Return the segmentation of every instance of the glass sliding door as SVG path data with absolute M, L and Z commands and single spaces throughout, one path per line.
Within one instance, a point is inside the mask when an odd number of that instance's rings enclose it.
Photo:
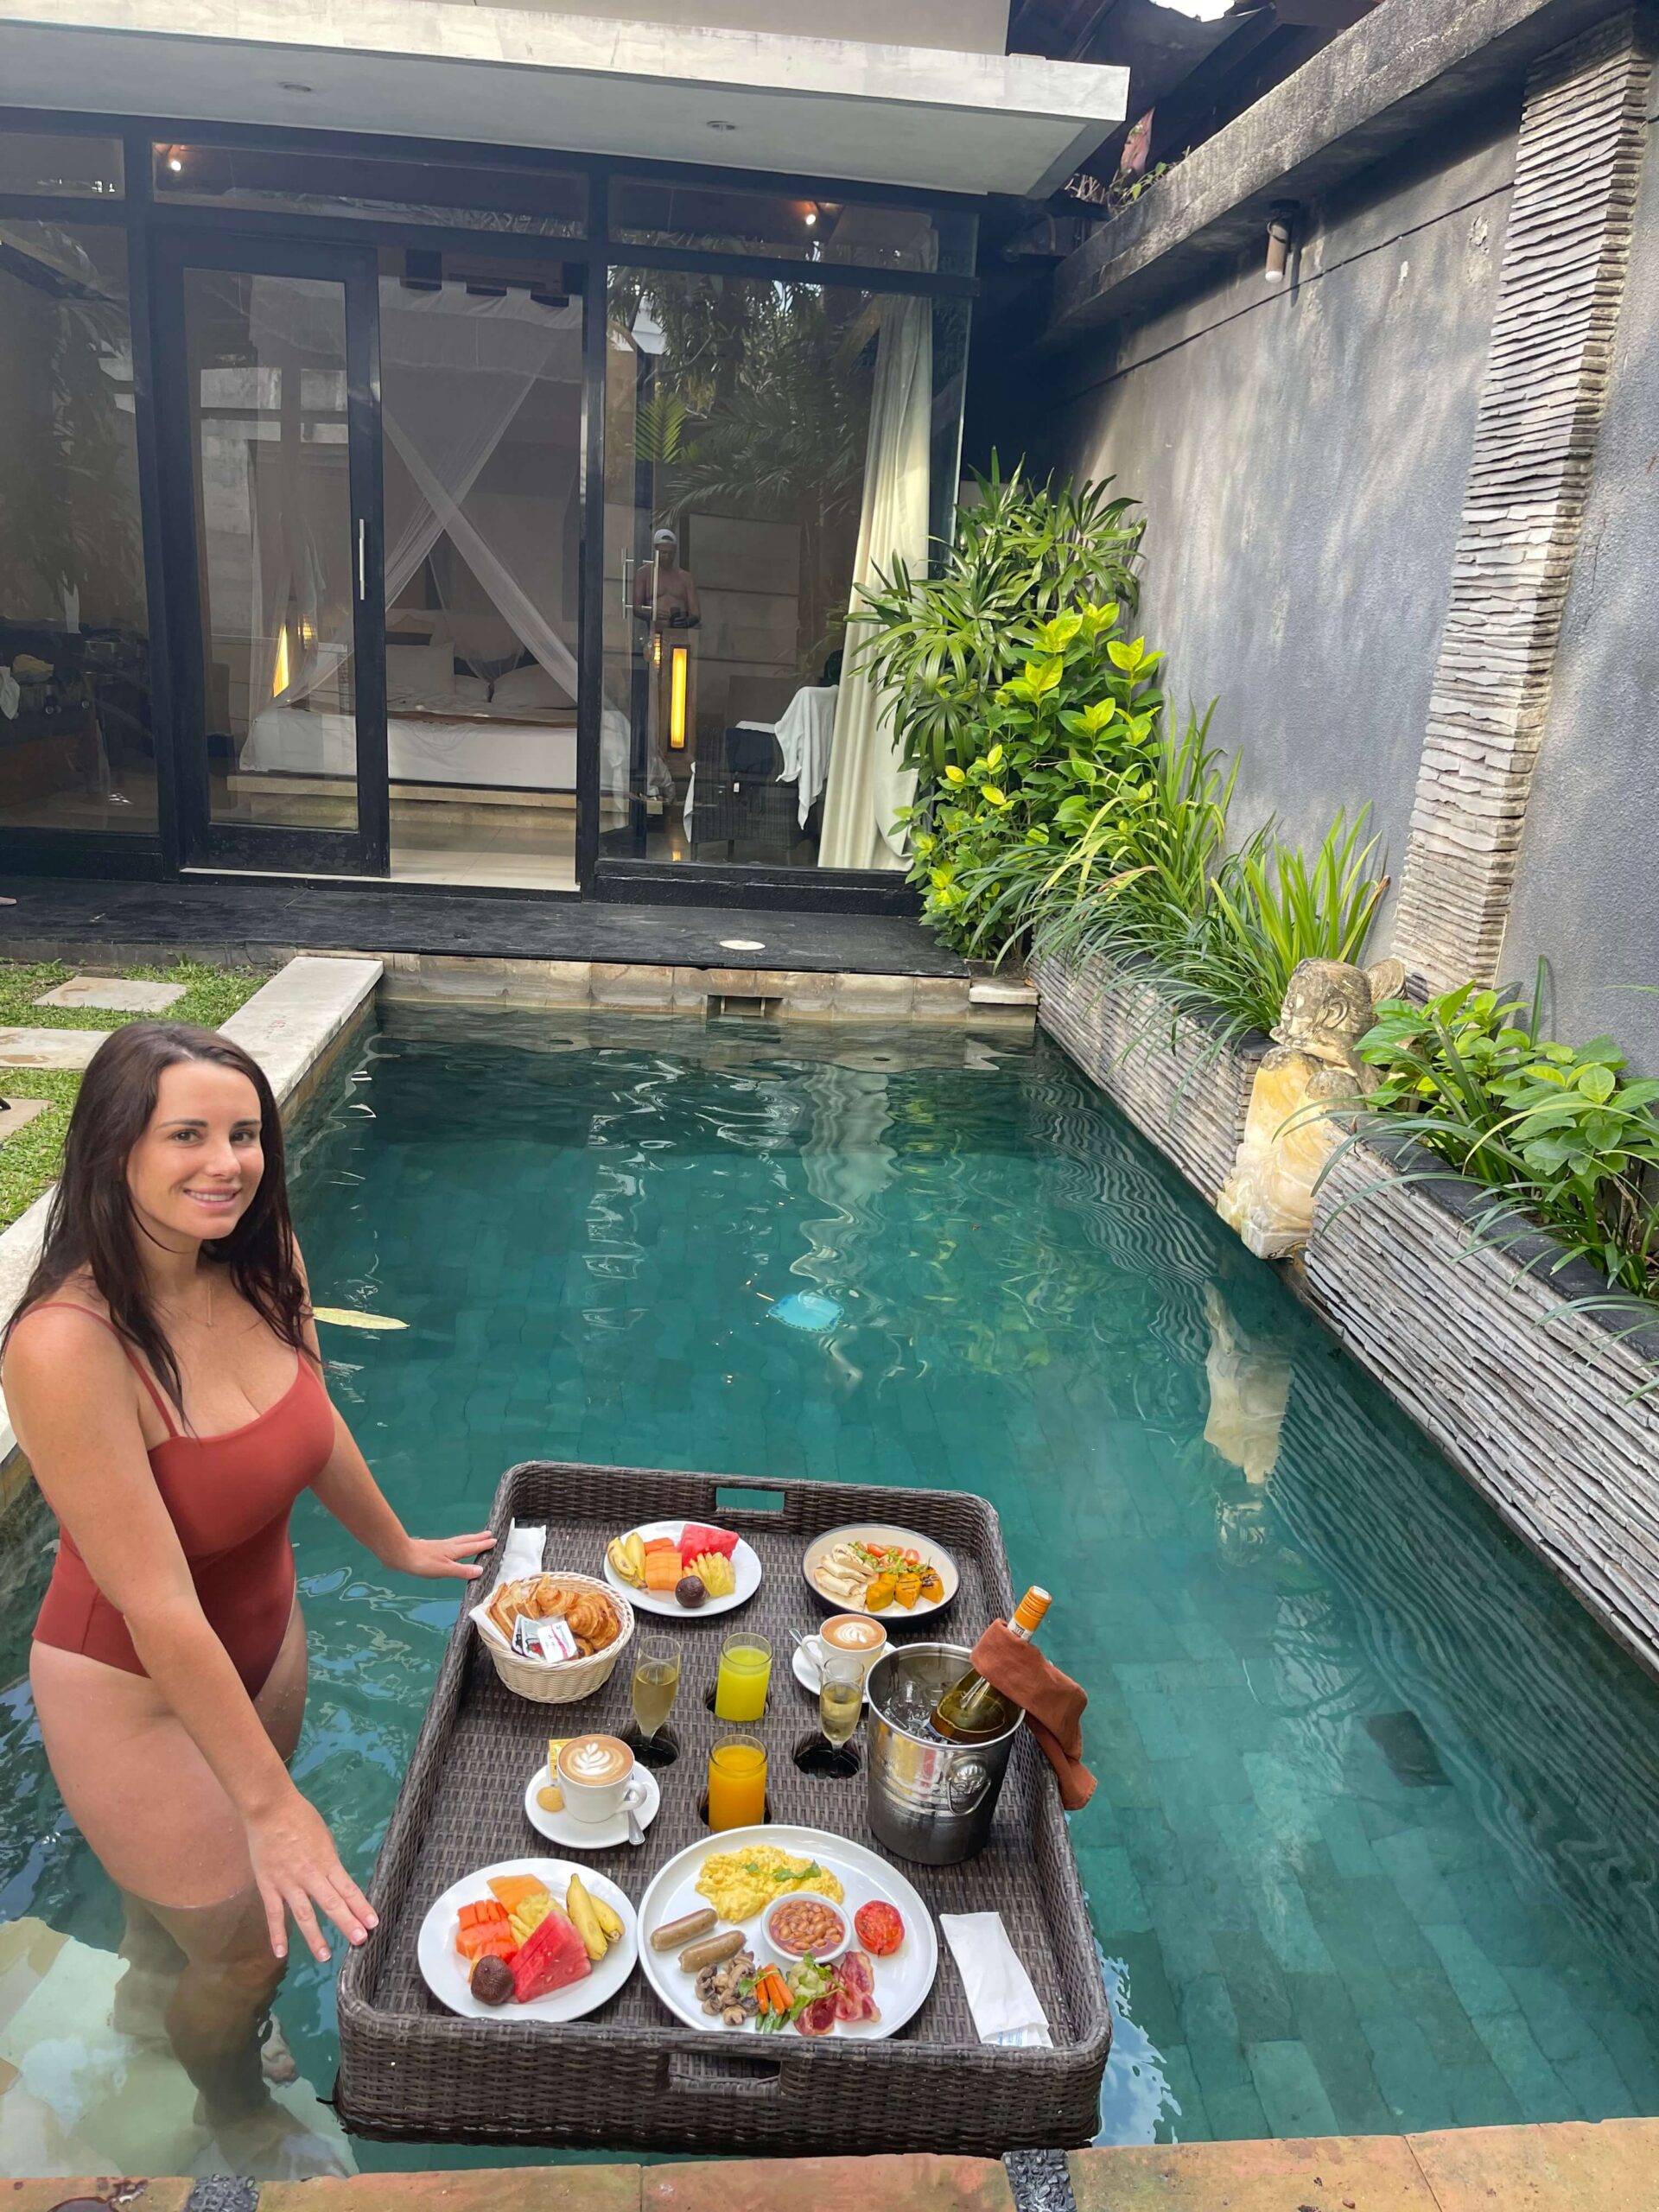
M 609 271 L 606 402 L 604 687 L 601 753 L 601 856 L 605 860 L 749 864 L 778 869 L 901 870 L 906 862 L 898 815 L 912 796 L 887 715 L 857 664 L 859 594 L 898 560 L 925 570 L 932 537 L 948 526 L 959 449 L 964 304 L 865 283 L 620 266 Z
M 183 761 L 181 796 L 186 856 L 194 864 L 335 873 L 385 873 L 388 849 L 380 469 L 373 254 L 355 249 L 167 238 L 161 243 L 161 328 L 166 336 L 162 391 L 174 575 L 183 586 L 175 652 Z

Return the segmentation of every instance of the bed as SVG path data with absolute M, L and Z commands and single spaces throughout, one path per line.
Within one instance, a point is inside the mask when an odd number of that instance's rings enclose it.
M 393 783 L 430 783 L 466 786 L 575 792 L 576 777 L 576 732 L 574 715 L 562 722 L 527 721 L 480 715 L 447 715 L 429 709 L 390 710 L 387 720 L 388 774 Z M 238 770 L 245 773 L 353 777 L 357 770 L 355 715 L 290 705 L 268 707 L 257 715 L 239 755 Z

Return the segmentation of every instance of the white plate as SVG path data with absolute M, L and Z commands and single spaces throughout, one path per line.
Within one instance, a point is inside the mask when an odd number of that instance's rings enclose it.
M 802 1644 L 797 1644 L 792 1651 L 791 1666 L 796 1680 L 817 1700 L 821 1688 L 818 1669 Z M 868 1706 L 869 1697 L 867 1675 L 864 1700 Z
M 524 1813 L 531 1825 L 541 1834 L 561 1847 L 590 1850 L 614 1847 L 628 1842 L 626 1821 L 623 1812 L 607 1822 L 585 1822 L 574 1819 L 568 1812 L 549 1813 L 536 1802 L 538 1790 L 548 1784 L 550 1772 L 545 1761 L 531 1774 L 524 1795 Z M 660 1807 L 662 1791 L 652 1771 L 637 1762 L 634 1772 L 645 1786 L 634 1812 L 641 1830 L 647 1829 Z
M 797 1856 L 813 1858 L 841 1880 L 849 1921 L 863 1904 L 881 1898 L 898 1908 L 906 1933 L 898 1952 L 884 1959 L 871 1955 L 879 2022 L 835 2025 L 832 2037 L 876 2041 L 892 2036 L 916 2013 L 931 1988 L 938 1963 L 938 1934 L 923 1900 L 907 1879 L 873 1851 L 849 1840 L 804 1827 L 768 1824 L 707 1835 L 668 1862 L 652 1882 L 638 1908 L 641 1958 L 647 1980 L 671 2012 L 693 2028 L 749 2037 L 763 2050 L 772 2039 L 759 2037 L 752 2024 L 727 2030 L 717 2018 L 703 2013 L 694 1993 L 695 1976 L 680 1970 L 676 1952 L 657 1953 L 649 1944 L 649 1930 L 708 1905 L 695 1886 L 704 1861 L 715 1854 L 751 1846 L 769 1846 Z M 741 1924 L 758 1963 L 771 1961 L 786 1969 L 796 1961 L 772 1948 L 763 1935 L 762 1911 Z M 810 2041 L 792 2028 L 784 2031 L 792 2044 Z M 851 1945 L 861 1948 L 855 1931 Z
M 944 1610 L 953 1600 L 960 1583 L 956 1563 L 944 1548 L 917 1531 L 889 1524 L 857 1523 L 841 1526 L 819 1535 L 808 1545 L 803 1561 L 804 1575 L 815 1595 L 835 1611 L 861 1613 L 887 1624 L 902 1624 L 926 1618 Z M 815 1567 L 839 1543 L 855 1541 L 915 1549 L 938 1570 L 945 1593 L 938 1601 L 920 1601 L 909 1610 L 894 1604 L 879 1613 L 854 1600 L 844 1600 L 819 1587 L 815 1577 Z
M 737 1585 L 733 1594 L 721 1598 L 708 1598 L 702 1605 L 690 1610 L 679 1605 L 671 1593 L 664 1594 L 631 1586 L 615 1573 L 607 1556 L 602 1567 L 605 1578 L 611 1586 L 626 1597 L 636 1611 L 671 1617 L 685 1622 L 700 1620 L 730 1611 L 747 1602 L 760 1585 L 761 1566 L 757 1554 L 740 1537 L 732 1560 Z M 620 1534 L 639 1533 L 644 1540 L 668 1536 L 677 1542 L 686 1524 L 682 1519 L 638 1525 L 637 1529 L 622 1530 Z
M 636 1911 L 622 1889 L 602 1875 L 564 1860 L 520 1857 L 486 1866 L 445 1891 L 427 1911 L 417 1941 L 417 1960 L 426 1984 L 439 2001 L 458 2014 L 480 2019 L 569 2021 L 596 2010 L 620 1990 L 633 1970 L 639 1950 Z M 487 1897 L 490 1878 L 525 1874 L 542 1880 L 559 1901 L 571 1876 L 578 1874 L 591 1895 L 607 1904 L 623 1920 L 624 1934 L 585 1978 L 524 2005 L 485 2005 L 469 1990 L 467 1966 L 454 1948 L 460 1905 Z

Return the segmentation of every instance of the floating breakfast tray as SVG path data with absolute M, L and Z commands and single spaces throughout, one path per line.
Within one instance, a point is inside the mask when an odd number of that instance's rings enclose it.
M 430 1998 L 416 1965 L 416 1934 L 430 1903 L 469 1870 L 538 1847 L 522 1809 L 527 1776 L 545 1751 L 550 1709 L 516 1698 L 501 1685 L 464 1611 L 450 1642 L 370 1889 L 380 1926 L 344 1966 L 339 1984 L 339 2116 L 363 2135 L 429 2141 L 634 2146 L 695 2152 L 865 2153 L 915 2149 L 995 2155 L 1008 2148 L 1082 2145 L 1093 2139 L 1112 2025 L 1097 1955 L 1053 1777 L 1028 1735 L 1017 1739 L 988 1847 L 961 1866 L 932 1869 L 895 1859 L 934 1913 L 998 1910 L 1049 2017 L 1053 2049 L 1002 2049 L 978 2043 L 955 1963 L 944 1946 L 931 1994 L 899 2034 L 882 2042 L 711 2037 L 676 2023 L 639 1972 L 600 2011 L 565 2025 L 454 2017 Z M 950 1607 L 910 1629 L 889 1619 L 892 1639 L 972 1642 L 987 1621 L 1012 1612 L 1013 1597 L 995 1512 L 967 1493 L 798 1482 L 772 1484 L 697 1474 L 525 1462 L 502 1478 L 490 1525 L 548 1523 L 545 1567 L 598 1573 L 608 1536 L 647 1521 L 677 1517 L 716 1522 L 744 1535 L 764 1565 L 760 1590 L 743 1611 L 705 1622 L 689 1613 L 671 1626 L 684 1651 L 680 1693 L 670 1726 L 678 1761 L 658 1770 L 664 1801 L 644 1843 L 584 1854 L 638 1902 L 658 1868 L 701 1837 L 720 1848 L 701 1815 L 709 1745 L 727 1730 L 709 1709 L 721 1637 L 745 1624 L 768 1635 L 775 1653 L 767 1715 L 757 1727 L 769 1751 L 769 1815 L 877 1846 L 867 1825 L 863 1734 L 857 1775 L 839 1779 L 802 1771 L 792 1754 L 817 1736 L 816 1706 L 790 1674 L 791 1633 L 812 1630 L 830 1609 L 807 1591 L 799 1567 L 804 1545 L 817 1531 L 856 1517 L 910 1524 L 950 1549 L 962 1584 Z M 578 1705 L 552 1710 L 557 1728 L 630 1732 L 630 1669 Z

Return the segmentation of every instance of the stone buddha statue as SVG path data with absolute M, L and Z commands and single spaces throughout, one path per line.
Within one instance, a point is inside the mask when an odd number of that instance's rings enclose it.
M 1367 969 L 1329 959 L 1300 962 L 1292 975 L 1271 1049 L 1258 1067 L 1234 1168 L 1217 1200 L 1217 1211 L 1259 1257 L 1286 1257 L 1303 1249 L 1312 1229 L 1315 1184 L 1339 1135 L 1332 1109 L 1360 1098 L 1370 1086 L 1370 1075 L 1355 1047 L 1373 1023 L 1375 1006 L 1403 988 L 1404 968 L 1401 961 L 1387 960 Z

